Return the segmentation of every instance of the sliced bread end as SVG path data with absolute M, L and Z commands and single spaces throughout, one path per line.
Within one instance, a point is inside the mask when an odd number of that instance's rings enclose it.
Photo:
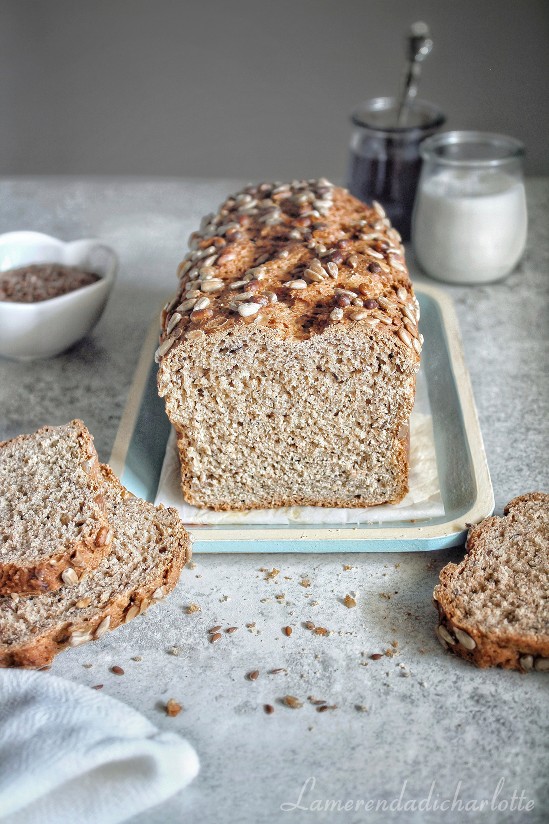
M 157 507 L 136 498 L 121 485 L 109 467 L 102 466 L 104 489 L 108 512 L 114 523 L 114 535 L 111 554 L 104 559 L 98 568 L 82 578 L 77 586 L 25 598 L 5 596 L 0 599 L 0 667 L 40 668 L 48 665 L 56 654 L 65 648 L 101 638 L 106 632 L 135 618 L 170 592 L 176 584 L 182 569 L 191 557 L 191 540 L 174 509 Z
M 82 421 L 75 420 L 60 427 L 45 426 L 30 435 L 25 435 L 0 443 L 0 595 L 15 593 L 25 595 L 55 590 L 62 586 L 75 584 L 84 571 L 95 568 L 109 551 L 112 536 L 102 492 L 102 475 L 92 436 Z
M 439 617 L 437 632 L 438 639 L 445 648 L 482 668 L 494 666 L 526 672 L 530 670 L 549 671 L 549 493 L 534 492 L 517 497 L 506 506 L 503 517 L 490 517 L 470 529 L 466 545 L 467 554 L 461 564 L 447 564 L 440 573 L 440 582 L 434 590 L 434 598 Z

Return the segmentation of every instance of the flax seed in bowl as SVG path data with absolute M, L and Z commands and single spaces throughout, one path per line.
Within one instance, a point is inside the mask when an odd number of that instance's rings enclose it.
M 96 240 L 80 240 L 68 243 L 41 233 L 22 231 L 0 235 L 0 356 L 23 361 L 51 357 L 64 351 L 88 334 L 98 321 L 105 307 L 116 275 L 117 259 L 113 250 Z

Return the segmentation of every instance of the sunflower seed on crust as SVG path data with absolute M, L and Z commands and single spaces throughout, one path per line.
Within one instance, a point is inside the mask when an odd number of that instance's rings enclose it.
M 182 318 L 182 314 L 175 312 L 171 317 L 166 330 L 167 335 L 170 335 L 173 330 L 177 325 Z
M 208 297 L 204 297 L 197 300 L 197 301 L 194 306 L 193 311 L 193 312 L 197 312 L 202 310 L 206 308 L 210 305 L 211 301 Z
M 472 650 L 476 648 L 476 643 L 474 639 L 464 631 L 457 627 L 453 627 L 454 634 L 461 645 L 467 649 Z
M 256 314 L 262 308 L 260 304 L 256 303 L 242 303 L 238 305 L 237 313 L 242 317 L 248 317 Z
M 110 627 L 111 617 L 112 616 L 108 615 L 100 622 L 94 633 L 94 639 L 97 640 L 107 633 Z
M 127 623 L 135 618 L 139 613 L 140 610 L 138 605 L 132 604 L 127 610 L 124 619 L 124 623 Z
M 409 348 L 413 348 L 412 339 L 410 335 L 403 327 L 399 327 L 397 334 L 401 341 Z
M 455 645 L 456 641 L 448 631 L 443 625 L 439 625 L 436 629 L 437 633 L 446 643 L 451 645 Z
M 61 578 L 65 584 L 70 586 L 78 584 L 79 580 L 78 576 L 75 570 L 71 567 L 67 567 L 61 574 Z
M 304 277 L 313 282 L 320 282 L 324 281 L 325 277 L 323 277 L 320 273 L 315 270 L 309 268 L 304 270 Z
M 90 630 L 78 630 L 73 632 L 72 632 L 69 638 L 69 644 L 72 648 L 78 646 L 83 643 L 86 643 L 92 640 L 92 636 Z
M 155 355 L 155 361 L 158 363 L 161 358 L 170 350 L 176 339 L 173 337 L 169 337 L 163 341 L 157 349 Z

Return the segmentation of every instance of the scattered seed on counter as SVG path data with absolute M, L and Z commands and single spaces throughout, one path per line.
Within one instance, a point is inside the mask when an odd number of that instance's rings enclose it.
M 337 705 L 329 705 L 325 704 L 317 707 L 317 712 L 323 712 L 337 709 Z
M 369 656 L 371 660 L 375 660 L 373 661 L 380 660 L 383 656 L 383 654 L 379 653 L 374 653 Z
M 220 625 L 215 625 L 215 626 L 209 629 L 208 632 L 210 634 L 216 633 L 220 631 L 222 628 L 222 626 Z
M 258 670 L 255 670 L 248 673 L 247 674 L 247 679 L 251 681 L 255 681 L 258 679 L 259 675 L 260 674 Z
M 280 700 L 284 705 L 290 708 L 295 709 L 301 708 L 303 705 L 301 701 L 295 697 L 291 695 L 286 695 Z
M 269 670 L 268 674 L 274 675 L 279 674 L 287 674 L 287 669 L 285 668 L 277 668 L 275 669 Z
M 104 685 L 102 684 L 97 684 L 91 687 L 91 688 L 95 690 L 100 690 L 102 689 Z
M 209 638 L 210 643 L 214 644 L 215 643 L 219 641 L 222 637 L 221 633 L 217 632 L 212 634 L 211 634 Z
M 117 665 L 111 667 L 111 672 L 116 675 L 121 676 L 125 674 L 125 672 L 123 668 Z
M 286 626 L 283 628 L 283 632 L 287 637 L 291 636 L 292 632 L 293 631 L 291 626 Z
M 265 713 L 268 715 L 270 715 L 274 713 L 275 709 L 271 704 L 265 704 L 263 708 Z
M 232 626 L 227 628 L 226 628 L 225 632 L 228 634 L 232 634 L 238 630 L 238 627 Z

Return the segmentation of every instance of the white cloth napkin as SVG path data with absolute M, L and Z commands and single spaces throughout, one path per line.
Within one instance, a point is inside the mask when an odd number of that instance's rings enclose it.
M 7 824 L 115 824 L 162 802 L 190 783 L 199 771 L 198 757 L 190 744 L 173 732 L 161 732 L 137 711 L 116 700 L 91 689 L 42 672 L 10 670 L 0 672 L 0 822 Z

